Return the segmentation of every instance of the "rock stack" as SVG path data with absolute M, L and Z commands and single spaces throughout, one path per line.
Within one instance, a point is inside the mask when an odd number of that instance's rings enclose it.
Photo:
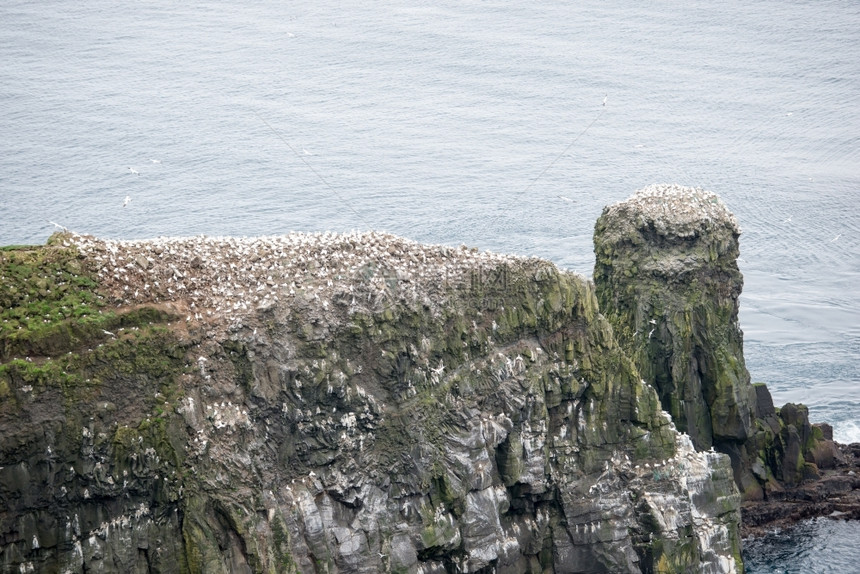
M 706 450 L 714 445 L 744 441 L 750 436 L 756 398 L 743 360 L 742 333 L 738 324 L 738 301 L 743 281 L 737 266 L 739 228 L 734 217 L 716 195 L 701 189 L 657 184 L 636 192 L 629 200 L 606 207 L 597 222 L 594 235 L 596 259 L 594 278 L 602 311 L 610 320 L 623 347 L 632 355 L 644 379 L 658 389 L 664 409 L 671 414 L 679 429 L 688 433 L 697 449 Z
M 737 265 L 740 229 L 732 214 L 715 194 L 701 189 L 671 185 L 652 185 L 636 192 L 630 199 L 606 207 L 596 223 L 594 237 L 596 259 L 594 279 L 602 313 L 608 318 L 622 347 L 634 360 L 640 373 L 658 392 L 662 404 L 680 430 L 689 434 L 697 450 L 715 449 L 731 456 L 736 481 L 746 500 L 755 500 L 818 475 L 819 466 L 831 466 L 834 460 L 832 444 L 825 442 L 821 431 L 809 424 L 806 407 L 788 404 L 776 410 L 765 385 L 752 385 L 744 361 L 742 332 L 738 323 L 739 301 L 743 280 Z

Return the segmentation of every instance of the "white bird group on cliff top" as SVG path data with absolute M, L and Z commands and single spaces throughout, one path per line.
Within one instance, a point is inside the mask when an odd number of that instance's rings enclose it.
M 635 219 L 643 223 L 654 222 L 658 227 L 669 228 L 697 227 L 708 224 L 726 224 L 740 234 L 740 229 L 734 216 L 715 193 L 699 188 L 689 187 L 672 184 L 653 184 L 637 191 L 628 199 L 611 205 L 604 209 L 604 214 L 617 213 L 627 219 Z
M 435 306 L 431 299 L 452 284 L 469 285 L 479 269 L 490 275 L 504 266 L 521 264 L 529 259 L 471 249 L 422 244 L 384 233 L 363 233 L 294 233 L 286 235 L 254 238 L 217 237 L 205 236 L 126 241 L 106 240 L 72 233 L 67 240 L 76 247 L 98 276 L 100 284 L 118 305 L 172 301 L 182 301 L 189 306 L 188 320 L 233 321 L 278 301 L 297 299 L 323 313 L 337 304 L 376 309 L 381 299 Z

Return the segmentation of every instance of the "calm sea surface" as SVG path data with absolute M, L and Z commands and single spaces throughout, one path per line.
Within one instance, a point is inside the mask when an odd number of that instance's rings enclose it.
M 381 229 L 417 240 L 547 257 L 563 267 L 591 275 L 593 223 L 604 207 L 655 181 L 699 186 L 718 193 L 739 218 L 745 287 L 741 315 L 747 363 L 754 380 L 767 382 L 778 405 L 790 400 L 809 404 L 813 420 L 832 422 L 838 441 L 860 441 L 860 52 L 860 2 L 852 1 L 645 2 L 589 0 L 567 3 L 449 1 L 427 2 L 253 2 L 31 2 L 3 1 L 0 14 L 0 244 L 41 243 L 55 230 L 49 220 L 80 232 L 117 238 L 187 235 L 267 235 L 292 231 Z M 750 544 L 748 559 L 753 573 L 841 571 L 860 560 L 860 528 L 854 523 L 815 522 L 768 542 Z

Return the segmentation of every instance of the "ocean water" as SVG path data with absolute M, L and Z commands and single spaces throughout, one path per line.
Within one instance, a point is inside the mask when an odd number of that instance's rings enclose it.
M 860 4 L 855 1 L 754 1 L 739 3 L 586 0 L 570 3 L 471 1 L 340 3 L 258 1 L 253 3 L 92 0 L 84 3 L 3 1 L 0 14 L 0 244 L 43 243 L 57 224 L 82 233 L 118 238 L 196 235 L 264 235 L 299 231 L 381 229 L 416 240 L 546 257 L 562 267 L 591 275 L 593 223 L 604 207 L 655 181 L 699 186 L 720 194 L 742 226 L 740 266 L 746 280 L 740 311 L 747 363 L 754 380 L 767 382 L 777 404 L 792 401 L 808 404 L 813 420 L 832 422 L 838 441 L 860 441 L 860 38 Z M 752 544 L 747 552 L 752 572 L 794 572 L 798 552 L 823 572 L 860 560 L 858 545 L 832 541 L 860 539 L 856 523 L 816 523 L 789 534 L 791 551 L 769 553 L 767 544 Z
M 856 522 L 838 520 L 823 517 L 804 521 L 784 531 L 774 531 L 764 536 L 745 541 L 745 564 L 747 571 L 757 574 L 846 574 L 858 571 L 856 544 L 858 543 Z

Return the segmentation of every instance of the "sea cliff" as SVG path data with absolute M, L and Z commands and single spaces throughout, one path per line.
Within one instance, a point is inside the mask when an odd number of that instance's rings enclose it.
M 664 391 L 642 376 L 640 358 L 600 312 L 594 283 L 543 260 L 416 243 L 385 234 L 303 234 L 251 239 L 201 237 L 118 242 L 62 232 L 43 246 L 1 250 L 3 319 L 0 335 L 0 571 L 10 572 L 740 572 L 739 497 L 728 455 L 696 448 L 663 410 Z

